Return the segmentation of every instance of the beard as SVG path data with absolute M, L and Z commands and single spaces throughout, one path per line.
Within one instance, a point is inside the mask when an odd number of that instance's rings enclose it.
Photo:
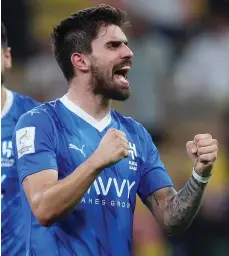
M 105 72 L 106 69 L 100 67 L 95 63 L 93 63 L 91 68 L 92 78 L 91 84 L 92 84 L 93 93 L 96 95 L 101 95 L 108 99 L 119 101 L 124 101 L 128 99 L 130 95 L 130 89 L 124 89 L 119 86 L 114 80 L 114 77 L 109 74 L 109 71 Z

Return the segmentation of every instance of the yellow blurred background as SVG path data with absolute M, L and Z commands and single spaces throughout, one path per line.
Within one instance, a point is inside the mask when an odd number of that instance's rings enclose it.
M 54 25 L 67 16 L 79 9 L 101 3 L 107 3 L 125 9 L 128 13 L 132 22 L 132 29 L 129 35 L 130 47 L 135 55 L 133 59 L 133 68 L 129 77 L 132 87 L 132 95 L 130 100 L 123 104 L 114 102 L 113 107 L 122 113 L 133 117 L 142 123 L 147 128 L 159 150 L 162 159 L 172 179 L 177 190 L 181 189 L 191 174 L 192 166 L 185 151 L 186 142 L 199 133 L 210 133 L 220 141 L 220 151 L 213 175 L 209 184 L 201 210 L 193 224 L 184 236 L 168 239 L 162 234 L 154 219 L 138 198 L 137 203 L 134 228 L 134 256 L 164 256 L 168 255 L 181 256 L 224 256 L 229 255 L 229 0 L 111 0 L 107 1 L 87 0 L 2 0 L 2 20 L 5 24 L 9 35 L 9 42 L 12 47 L 13 63 L 13 68 L 7 79 L 6 85 L 11 89 L 33 97 L 41 102 L 52 100 L 59 97 L 67 91 L 67 84 L 52 54 L 50 34 Z

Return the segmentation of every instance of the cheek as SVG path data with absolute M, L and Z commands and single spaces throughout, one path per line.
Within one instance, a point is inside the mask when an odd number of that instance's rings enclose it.
M 92 68 L 98 72 L 102 76 L 107 78 L 111 78 L 113 75 L 113 71 L 114 65 L 112 61 L 110 60 L 109 56 L 100 56 L 100 58 L 95 58 L 92 61 Z
M 109 63 L 105 63 L 105 62 L 101 65 L 100 66 L 100 70 L 103 74 L 104 73 L 105 76 L 110 77 L 113 75 L 113 65 Z

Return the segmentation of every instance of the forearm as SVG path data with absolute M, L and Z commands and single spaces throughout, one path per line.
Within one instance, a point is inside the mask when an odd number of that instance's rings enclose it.
M 191 177 L 183 188 L 175 195 L 167 200 L 165 205 L 164 212 L 164 223 L 166 231 L 170 235 L 175 235 L 181 233 L 187 229 L 198 212 L 202 201 L 204 192 L 206 185 L 198 181 Z
M 81 200 L 83 196 L 89 188 L 94 181 L 101 170 L 97 165 L 93 164 L 96 162 L 96 158 L 92 155 L 88 160 L 83 163 L 73 171 L 70 175 L 63 179 L 59 180 L 52 184 L 49 184 L 45 186 L 40 194 L 35 196 L 37 198 L 34 203 L 35 207 L 34 211 L 36 216 L 43 226 L 47 226 L 51 224 L 61 217 L 65 215 L 69 212 L 76 207 L 76 206 Z

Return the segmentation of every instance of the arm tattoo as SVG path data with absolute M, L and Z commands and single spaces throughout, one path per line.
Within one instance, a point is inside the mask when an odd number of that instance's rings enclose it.
M 198 212 L 202 201 L 205 188 L 206 184 L 201 183 L 196 180 L 192 177 L 191 177 L 183 188 L 175 195 L 172 198 L 168 199 L 165 205 L 164 218 L 164 223 L 169 234 L 179 234 L 186 229 L 187 229 Z

